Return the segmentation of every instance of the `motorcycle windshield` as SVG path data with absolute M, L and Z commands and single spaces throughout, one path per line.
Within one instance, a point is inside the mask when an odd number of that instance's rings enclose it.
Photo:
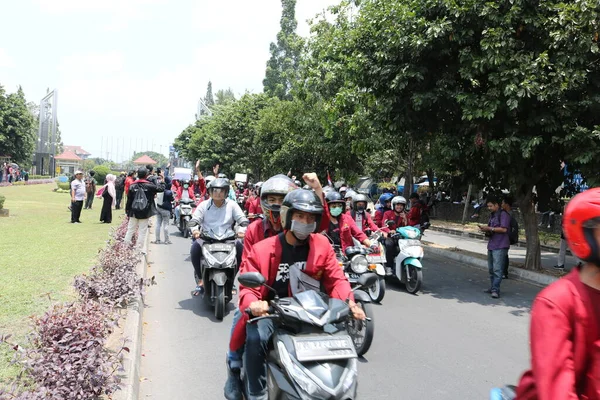
M 236 235 L 234 231 L 229 227 L 219 227 L 217 228 L 213 228 L 203 231 L 203 235 L 205 238 L 220 241 L 226 240 L 235 239 Z
M 308 290 L 294 295 L 294 299 L 300 304 L 303 309 L 315 317 L 320 319 L 328 310 L 328 305 L 318 293 L 312 290 Z

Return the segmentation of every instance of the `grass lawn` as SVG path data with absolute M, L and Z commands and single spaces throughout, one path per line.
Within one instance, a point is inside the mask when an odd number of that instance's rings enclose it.
M 0 194 L 6 197 L 4 208 L 10 210 L 10 218 L 0 218 L 0 230 L 2 234 L 0 241 L 0 333 L 12 333 L 15 340 L 22 342 L 25 336 L 31 329 L 29 316 L 42 314 L 51 303 L 74 299 L 76 294 L 72 287 L 73 277 L 87 271 L 93 263 L 98 252 L 105 245 L 112 227 L 118 226 L 124 213 L 122 210 L 113 211 L 113 224 L 109 225 L 99 223 L 99 217 L 102 199 L 95 198 L 92 210 L 83 210 L 81 218 L 82 224 L 70 224 L 70 213 L 67 208 L 70 202 L 69 193 L 54 193 L 55 184 L 1 187 Z M 0 387 L 16 374 L 17 370 L 7 364 L 12 357 L 11 351 L 3 345 L 0 349 Z

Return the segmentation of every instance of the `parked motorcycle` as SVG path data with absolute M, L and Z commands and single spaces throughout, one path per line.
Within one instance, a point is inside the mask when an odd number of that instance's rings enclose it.
M 401 227 L 396 229 L 396 233 L 391 236 L 392 240 L 397 240 L 398 254 L 394 260 L 394 265 L 390 266 L 392 269 L 392 275 L 396 277 L 400 282 L 404 284 L 408 292 L 415 295 L 421 288 L 423 279 L 421 261 L 424 256 L 423 246 L 420 240 L 422 232 L 418 227 L 408 227 Z
M 185 238 L 188 238 L 190 234 L 190 230 L 188 228 L 188 223 L 191 219 L 193 214 L 193 206 L 196 202 L 192 199 L 181 199 L 179 202 L 180 217 L 178 227 L 179 230 Z
M 212 230 L 200 232 L 200 238 L 203 242 L 202 247 L 202 258 L 201 262 L 202 270 L 202 278 L 205 290 L 203 297 L 205 302 L 212 307 L 214 307 L 215 316 L 218 320 L 222 320 L 224 316 L 227 304 L 232 300 L 233 295 L 232 293 L 237 266 L 237 252 L 235 243 L 236 233 L 228 227 L 225 231 L 216 231 Z M 191 228 L 199 226 L 196 220 L 190 220 L 188 225 Z
M 313 290 L 307 290 L 290 297 L 281 299 L 276 296 L 270 304 L 269 315 L 249 319 L 249 324 L 268 318 L 273 320 L 275 327 L 269 346 L 267 376 L 268 398 L 273 399 L 337 399 L 352 400 L 357 398 L 357 352 L 355 342 L 349 329 L 349 320 L 355 321 L 346 302 L 326 296 Z M 265 285 L 266 279 L 258 272 L 242 273 L 238 279 L 241 284 L 248 287 L 255 288 Z M 372 285 L 377 278 L 374 274 L 361 275 L 358 288 Z M 354 298 L 368 297 L 360 290 L 356 290 Z M 247 388 L 246 376 L 242 370 L 243 387 Z M 249 308 L 246 312 L 251 315 Z

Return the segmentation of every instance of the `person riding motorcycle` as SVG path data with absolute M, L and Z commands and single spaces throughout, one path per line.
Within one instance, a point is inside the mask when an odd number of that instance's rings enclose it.
M 345 202 L 339 193 L 335 192 L 329 192 L 326 197 L 326 201 L 329 208 L 330 220 L 326 232 L 329 237 L 333 242 L 333 244 L 341 247 L 342 253 L 349 247 L 354 246 L 353 237 L 357 239 L 362 244 L 368 247 L 373 246 L 374 249 L 379 249 L 378 244 L 372 244 L 366 235 L 356 225 L 353 218 L 344 212 Z
M 391 210 L 391 200 L 394 196 L 390 193 L 384 193 L 380 196 L 379 201 L 380 207 L 376 210 L 374 218 L 374 222 L 378 227 L 382 228 L 384 227 L 383 222 L 384 221 L 383 217 L 386 211 Z
M 177 204 L 174 211 L 175 217 L 175 224 L 178 225 L 180 216 L 180 207 L 179 202 L 183 199 L 188 199 L 195 200 L 194 188 L 190 184 L 190 180 L 184 179 L 181 186 L 177 188 L 175 197 L 175 201 Z
M 392 233 L 394 232 L 396 228 L 408 226 L 408 221 L 405 209 L 407 202 L 403 196 L 394 196 L 391 201 L 391 205 L 392 209 L 385 212 L 383 218 L 383 226 L 382 230 Z M 390 238 L 386 238 L 385 242 L 386 252 L 386 274 L 391 275 L 395 258 L 398 254 L 399 250 L 394 239 Z
M 548 286 L 538 294 L 532 305 L 530 335 L 531 359 L 531 369 L 523 375 L 517 388 L 517 399 L 522 400 L 545 399 L 551 400 L 566 399 L 600 399 L 600 188 L 592 188 L 578 194 L 568 202 L 563 218 L 563 229 L 568 246 L 576 257 L 582 260 L 584 264 L 573 268 L 569 274 Z
M 247 201 L 246 208 L 248 219 L 252 222 L 257 219 L 259 214 L 260 214 L 261 208 L 260 193 L 261 195 L 261 186 L 263 185 L 263 181 L 255 183 L 254 194 L 255 198 L 251 201 Z
M 367 196 L 363 194 L 356 194 L 353 198 L 353 207 L 350 213 L 356 224 L 359 229 L 363 232 L 371 231 L 374 232 L 381 230 L 377 226 L 373 221 L 370 214 L 366 211 L 367 205 L 369 200 Z
M 280 297 L 290 297 L 289 274 L 290 268 L 295 268 L 297 263 L 302 263 L 304 273 L 321 282 L 328 295 L 348 302 L 354 317 L 361 320 L 365 320 L 365 314 L 361 307 L 355 303 L 350 286 L 327 239 L 316 233 L 325 208 L 317 194 L 310 190 L 296 189 L 286 195 L 280 209 L 281 222 L 284 229 L 282 233 L 264 240 L 255 245 L 242 265 L 241 272 L 259 272 L 266 277 L 268 285 L 276 290 Z M 273 320 L 264 319 L 252 324 L 246 324 L 249 317 L 245 312 L 234 328 L 230 344 L 230 351 L 235 352 L 246 344 L 244 352 L 248 395 L 249 400 L 268 399 L 266 383 L 267 379 L 266 360 L 268 343 L 273 330 Z M 239 307 L 241 311 L 249 309 L 253 316 L 258 317 L 266 315 L 273 295 L 266 287 L 250 288 L 241 285 Z M 226 399 L 237 400 L 242 398 L 240 369 L 234 369 L 228 366 L 228 373 L 231 380 L 236 382 L 235 389 L 226 394 Z
M 200 230 L 207 230 L 221 231 L 225 229 L 232 228 L 235 222 L 239 227 L 238 232 L 238 236 L 242 237 L 249 223 L 243 212 L 237 203 L 225 197 L 230 185 L 228 179 L 218 178 L 213 181 L 208 189 L 211 198 L 200 203 L 194 212 L 192 219 L 197 222 L 198 229 L 193 228 L 192 236 L 194 240 L 190 252 L 191 259 L 197 279 L 197 285 L 193 292 L 194 297 L 202 294 L 204 290 L 203 283 L 201 279 L 202 275 L 201 267 L 202 247 L 203 242 L 200 238 Z M 238 255 L 238 267 L 243 247 L 241 241 L 237 240 L 236 244 Z
M 353 198 L 358 194 L 352 189 L 348 189 L 344 195 L 343 196 L 344 199 L 346 204 L 345 205 L 345 211 L 343 212 L 348 212 L 352 209 L 353 205 Z
M 417 193 L 412 193 L 409 198 L 411 203 L 411 207 L 409 211 L 407 216 L 408 220 L 408 226 L 414 226 L 419 227 L 421 223 L 421 216 L 427 206 L 421 202 Z

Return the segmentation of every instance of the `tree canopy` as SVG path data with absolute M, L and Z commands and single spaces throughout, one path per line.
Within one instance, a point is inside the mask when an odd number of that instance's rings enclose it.
M 37 137 L 35 118 L 28 106 L 23 90 L 20 86 L 16 93 L 6 94 L 4 89 L 0 84 L 0 155 L 6 155 L 11 157 L 12 161 L 21 164 L 30 165 Z

